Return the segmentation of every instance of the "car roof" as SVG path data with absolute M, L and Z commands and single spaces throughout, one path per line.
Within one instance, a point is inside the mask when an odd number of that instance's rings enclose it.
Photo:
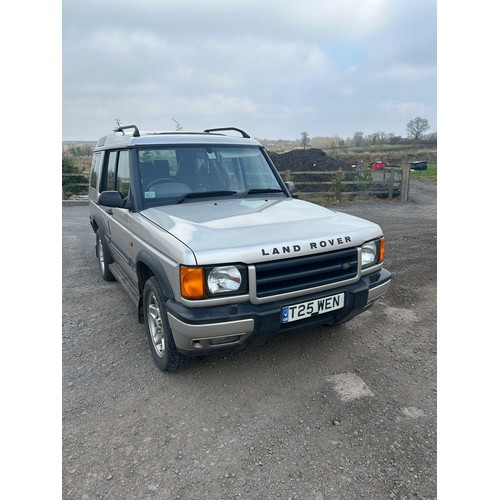
M 119 148 L 149 145 L 171 145 L 188 144 L 193 145 L 198 144 L 229 145 L 242 146 L 240 145 L 253 146 L 262 146 L 257 140 L 253 139 L 245 132 L 239 129 L 232 127 L 213 129 L 208 129 L 202 132 L 166 131 L 154 131 L 140 132 L 134 124 L 130 126 L 120 127 L 111 134 L 105 135 L 99 139 L 96 146 L 96 150 L 103 150 L 111 148 Z M 240 133 L 243 137 L 237 137 L 220 133 L 227 130 L 232 130 Z M 125 129 L 134 128 L 134 133 L 125 133 Z

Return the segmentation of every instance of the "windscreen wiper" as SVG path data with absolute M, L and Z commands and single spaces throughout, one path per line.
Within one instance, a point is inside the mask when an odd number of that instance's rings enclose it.
M 258 194 L 279 193 L 284 193 L 282 189 L 270 188 L 251 188 L 253 189 L 248 189 L 245 191 L 241 193 L 241 197 L 243 198 L 250 194 Z
M 193 192 L 185 193 L 175 200 L 176 204 L 182 203 L 185 199 L 191 198 L 195 198 L 210 197 L 224 195 L 230 195 L 237 194 L 237 191 L 225 190 L 217 190 L 219 191 Z

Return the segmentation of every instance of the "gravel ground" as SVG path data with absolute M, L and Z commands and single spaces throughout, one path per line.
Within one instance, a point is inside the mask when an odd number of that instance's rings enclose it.
M 62 498 L 67 499 L 341 499 L 433 499 L 437 497 L 436 458 L 436 185 L 412 181 L 409 203 L 381 201 L 344 204 L 334 208 L 380 223 L 386 238 L 386 266 L 393 274 L 392 288 L 372 309 L 342 326 L 317 328 L 277 339 L 268 344 L 230 354 L 208 357 L 192 362 L 188 369 L 171 375 L 158 371 L 150 357 L 144 327 L 137 322 L 133 305 L 118 284 L 100 280 L 87 206 L 63 206 L 62 442 Z

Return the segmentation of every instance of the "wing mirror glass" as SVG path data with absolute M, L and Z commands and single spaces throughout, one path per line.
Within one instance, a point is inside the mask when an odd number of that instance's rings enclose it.
M 108 207 L 119 208 L 125 208 L 126 199 L 120 192 L 116 191 L 103 191 L 99 196 L 98 200 L 98 204 Z
M 293 182 L 289 181 L 286 181 L 285 184 L 290 194 L 291 194 L 295 191 L 295 187 Z

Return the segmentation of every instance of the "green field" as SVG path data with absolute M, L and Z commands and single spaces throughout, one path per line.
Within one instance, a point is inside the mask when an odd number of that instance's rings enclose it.
M 437 182 L 437 163 L 428 163 L 426 170 L 411 171 L 411 179 L 417 179 L 432 182 Z

